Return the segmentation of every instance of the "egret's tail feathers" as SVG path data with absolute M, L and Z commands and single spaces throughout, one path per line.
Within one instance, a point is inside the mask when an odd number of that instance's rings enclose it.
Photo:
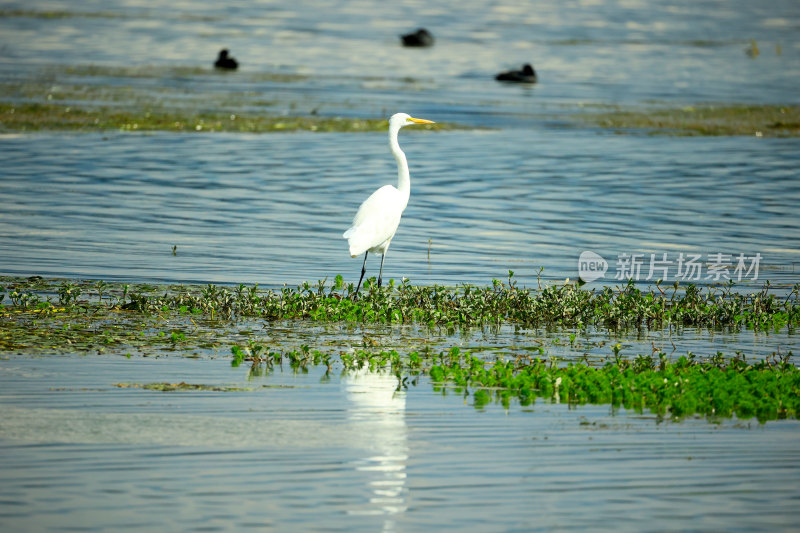
M 356 257 L 362 253 L 357 245 L 356 231 L 356 227 L 352 227 L 345 231 L 342 237 L 348 240 L 349 248 L 350 253 L 351 257 Z
M 349 250 L 351 257 L 358 257 L 374 246 L 373 242 L 374 238 L 373 236 L 362 231 L 359 232 L 357 227 L 351 227 L 342 236 L 348 240 Z
M 358 242 L 355 240 L 350 240 L 349 243 L 349 250 L 351 257 L 357 257 L 363 254 L 369 249 L 369 245 Z

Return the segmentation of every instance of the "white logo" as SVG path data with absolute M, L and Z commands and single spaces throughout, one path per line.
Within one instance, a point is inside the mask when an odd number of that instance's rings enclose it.
M 603 277 L 608 269 L 608 264 L 606 260 L 597 253 L 590 251 L 583 251 L 579 258 L 578 270 L 579 278 L 588 283 L 594 281 Z

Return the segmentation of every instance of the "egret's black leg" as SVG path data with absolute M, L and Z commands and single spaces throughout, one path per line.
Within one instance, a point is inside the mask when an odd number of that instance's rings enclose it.
M 366 264 L 368 253 L 369 252 L 365 252 L 364 262 L 363 263 L 361 273 L 357 287 L 355 292 L 354 295 L 357 295 L 361 285 L 364 276 L 366 271 Z
M 383 265 L 386 253 L 386 249 L 381 256 L 381 261 L 379 274 L 378 281 L 378 287 L 380 288 L 382 285 L 382 273 Z

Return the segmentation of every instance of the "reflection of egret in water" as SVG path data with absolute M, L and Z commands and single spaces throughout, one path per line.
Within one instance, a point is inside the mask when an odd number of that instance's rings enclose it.
M 405 392 L 397 389 L 398 379 L 390 373 L 377 373 L 362 371 L 349 374 L 343 378 L 348 397 L 348 416 L 353 435 L 367 448 L 369 456 L 356 462 L 356 471 L 367 473 L 371 492 L 369 504 L 349 511 L 353 514 L 386 516 L 383 527 L 384 531 L 394 529 L 393 515 L 404 512 L 407 508 L 406 467 L 408 456 L 407 429 L 405 418 Z

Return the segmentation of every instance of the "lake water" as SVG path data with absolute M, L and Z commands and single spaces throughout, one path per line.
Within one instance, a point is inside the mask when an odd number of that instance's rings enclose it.
M 150 102 L 224 111 L 232 100 L 258 113 L 297 113 L 376 118 L 401 110 L 433 120 L 488 127 L 494 130 L 422 134 L 406 129 L 400 136 L 412 169 L 412 198 L 385 264 L 387 277 L 411 279 L 415 283 L 488 283 L 513 269 L 522 284 L 533 284 L 541 266 L 546 280 L 576 279 L 579 255 L 589 249 L 608 261 L 607 284 L 627 276 L 619 256 L 641 254 L 640 281 L 655 281 L 661 272 L 649 270 L 651 259 L 668 259 L 667 282 L 690 280 L 678 276 L 678 257 L 696 255 L 704 265 L 721 252 L 734 269 L 737 257 L 761 257 L 758 276 L 733 275 L 736 280 L 792 284 L 800 268 L 798 145 L 797 139 L 649 137 L 567 126 L 553 116 L 614 104 L 684 106 L 705 102 L 798 103 L 800 71 L 799 11 L 794 2 L 771 2 L 768 8 L 752 2 L 674 4 L 577 2 L 541 4 L 464 2 L 456 12 L 444 4 L 351 2 L 315 3 L 254 2 L 218 5 L 199 1 L 168 8 L 154 2 L 8 3 L 0 20 L 0 75 L 19 102 L 53 95 L 125 89 L 135 106 Z M 342 236 L 361 200 L 397 175 L 383 134 L 191 135 L 82 134 L 0 136 L 0 273 L 280 285 L 343 275 L 356 278 L 361 261 L 349 259 Z M 542 80 L 533 88 L 496 83 L 493 74 L 526 61 L 534 62 Z M 402 49 L 396 35 L 420 25 L 429 26 L 438 39 L 431 49 Z M 208 67 L 222 45 L 240 59 L 241 71 L 219 76 Z M 88 76 L 85 67 L 137 69 Z M 263 77 L 266 73 L 308 76 L 288 82 Z M 755 58 L 744 53 L 753 38 L 762 52 Z M 207 69 L 206 73 L 171 70 L 185 67 Z M 61 16 L 14 16 L 48 11 Z M 704 271 L 695 282 L 716 281 Z
M 490 406 L 478 411 L 454 390 L 443 396 L 426 381 L 397 392 L 395 376 L 378 374 L 334 375 L 326 382 L 320 370 L 298 375 L 287 369 L 264 376 L 244 368 L 232 369 L 226 359 L 135 358 L 91 357 L 16 358 L 2 362 L 0 439 L 0 523 L 4 530 L 232 530 L 421 531 L 451 529 L 477 531 L 681 529 L 688 530 L 792 530 L 798 519 L 800 455 L 796 445 L 798 421 L 711 424 L 703 420 L 659 424 L 653 416 L 613 413 L 605 406 L 575 408 L 539 402 L 530 408 Z M 117 383 L 147 383 L 160 381 L 234 385 L 252 388 L 243 392 L 159 392 L 113 386 Z
M 729 255 L 731 277 L 738 257 L 760 257 L 758 274 L 744 272 L 741 287 L 752 291 L 768 279 L 781 295 L 799 280 L 800 141 L 756 137 L 659 137 L 574 126 L 562 116 L 608 106 L 691 106 L 700 103 L 800 103 L 800 10 L 795 2 L 499 2 L 238 2 L 185 1 L 173 5 L 134 0 L 111 2 L 5 2 L 0 9 L 0 83 L 13 101 L 41 101 L 100 89 L 162 104 L 223 111 L 231 100 L 249 112 L 375 118 L 398 112 L 485 129 L 438 132 L 402 131 L 400 141 L 410 161 L 413 194 L 385 264 L 384 276 L 420 284 L 488 283 L 512 270 L 521 285 L 554 282 L 577 278 L 580 253 L 593 250 L 609 263 L 608 273 L 589 287 L 618 284 L 624 255 L 641 254 L 640 284 L 652 283 L 651 259 L 667 257 L 666 283 L 679 280 L 678 257 L 698 255 L 705 284 L 716 253 Z M 232 368 L 225 352 L 202 352 L 199 359 L 56 355 L 36 359 L 8 354 L 0 360 L 0 526 L 1 530 L 427 530 L 516 531 L 562 529 L 792 530 L 800 520 L 798 422 L 688 421 L 673 423 L 593 405 L 574 409 L 558 404 L 476 408 L 462 394 L 437 392 L 427 380 L 397 393 L 395 378 L 386 375 L 330 376 L 276 371 L 267 375 Z M 362 260 L 349 258 L 342 235 L 363 198 L 397 176 L 384 133 L 192 134 L 111 132 L 100 134 L 0 134 L 0 274 L 154 282 L 244 283 L 276 288 L 341 275 L 355 283 Z M 621 341 L 631 353 L 649 353 L 649 346 L 704 355 L 741 350 L 755 358 L 799 348 L 794 332 L 728 333 L 688 330 L 620 336 L 594 331 L 578 342 L 594 357 L 611 353 L 604 342 Z M 510 327 L 499 332 L 428 333 L 440 344 L 485 351 L 513 351 L 568 337 L 568 332 L 516 332 Z M 248 386 L 250 391 L 166 393 L 114 385 L 163 381 Z M 535 65 L 541 81 L 533 88 L 498 84 L 493 75 L 528 61 Z M 425 25 L 438 39 L 432 49 L 403 50 L 397 35 Z M 222 46 L 241 62 L 240 72 L 221 75 L 208 68 Z M 306 339 L 311 327 L 263 324 L 264 336 Z M 374 333 L 388 347 L 406 331 L 358 326 L 351 339 Z M 548 349 L 553 356 L 574 356 L 563 344 Z M 761 50 L 756 58 L 745 54 L 753 39 Z M 368 275 L 377 275 L 378 257 L 368 263 Z
M 508 130 L 405 135 L 403 140 L 412 168 L 412 197 L 384 265 L 387 278 L 408 277 L 413 283 L 490 283 L 513 269 L 519 282 L 534 287 L 540 266 L 546 280 L 576 279 L 580 253 L 592 249 L 610 262 L 607 284 L 615 284 L 619 254 L 642 254 L 641 281 L 648 277 L 650 253 L 672 261 L 666 280 L 675 281 L 679 254 L 700 254 L 704 263 L 712 254 L 762 256 L 756 288 L 766 279 L 776 284 L 797 282 L 800 265 L 800 234 L 795 206 L 800 205 L 800 155 L 796 140 L 722 138 L 680 139 L 600 135 L 590 132 Z M 362 198 L 397 174 L 383 134 L 181 135 L 159 133 L 151 135 L 29 135 L 1 138 L 4 176 L 0 196 L 0 250 L 3 273 L 142 280 L 243 283 L 276 286 L 343 275 L 355 283 L 362 261 L 350 258 L 342 235 Z M 370 275 L 377 275 L 378 256 L 368 263 Z

